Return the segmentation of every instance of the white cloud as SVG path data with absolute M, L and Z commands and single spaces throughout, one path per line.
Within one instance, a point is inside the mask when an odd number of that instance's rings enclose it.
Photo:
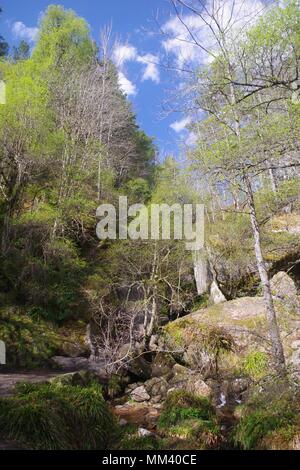
M 135 47 L 129 44 L 127 44 L 117 43 L 114 48 L 113 53 L 113 60 L 116 65 L 118 68 L 122 68 L 124 64 L 128 61 L 131 61 L 136 59 L 137 55 L 137 51 Z
M 177 16 L 173 16 L 165 23 L 162 28 L 166 35 L 166 39 L 162 40 L 162 45 L 166 52 L 174 56 L 176 64 L 178 68 L 183 68 L 186 63 L 198 64 L 204 64 L 212 61 L 212 56 L 206 52 L 194 43 L 189 31 L 191 31 L 194 37 L 201 46 L 209 51 L 214 52 L 218 50 L 216 41 L 211 32 L 210 27 L 217 30 L 217 26 L 209 16 L 207 12 L 214 13 L 218 23 L 224 29 L 231 34 L 235 35 L 235 39 L 246 25 L 250 26 L 257 16 L 261 14 L 265 7 L 265 0 L 206 0 L 205 10 L 199 10 L 203 18 L 196 14 L 191 13 L 188 9 L 181 15 L 182 22 Z
M 159 83 L 160 79 L 158 64 L 158 56 L 150 53 L 143 55 L 138 54 L 136 47 L 128 43 L 122 43 L 118 42 L 114 47 L 112 55 L 112 59 L 118 70 L 118 78 L 119 84 L 123 92 L 127 94 L 128 96 L 137 94 L 137 86 L 127 78 L 127 72 L 125 66 L 127 62 L 135 62 L 143 65 L 144 67 L 142 77 L 142 81 L 151 80 L 156 83 Z
M 185 142 L 187 146 L 194 146 L 197 142 L 197 137 L 196 133 L 192 131 L 193 132 L 189 132 L 188 136 Z
M 173 122 L 170 126 L 176 133 L 178 133 L 182 132 L 191 121 L 191 118 L 187 117 L 181 120 Z
M 38 32 L 38 28 L 36 27 L 27 27 L 23 22 L 19 21 L 12 23 L 12 32 L 15 36 L 15 37 L 26 40 L 30 42 L 34 42 L 36 40 Z
M 162 44 L 166 52 L 174 55 L 176 59 L 176 63 L 179 68 L 182 68 L 186 62 L 195 62 L 197 57 L 199 62 L 202 55 L 200 48 L 190 43 L 191 39 L 187 30 L 180 20 L 174 16 L 162 28 L 169 38 L 164 40 Z M 200 36 L 200 29 L 204 27 L 202 21 L 199 17 L 192 15 L 184 15 L 182 19 L 184 22 L 193 33 L 197 32 Z
M 146 65 L 145 69 L 142 76 L 142 81 L 148 80 L 152 80 L 153 82 L 158 83 L 160 82 L 160 75 L 158 65 L 158 60 L 159 62 L 158 56 L 149 53 L 147 54 L 142 56 L 138 56 L 137 58 L 137 62 Z
M 134 95 L 132 96 L 136 95 L 137 91 L 136 87 L 125 75 L 122 71 L 119 71 L 118 74 L 118 82 L 121 89 L 127 96 Z
M 117 43 L 113 50 L 112 58 L 118 70 L 118 82 L 121 89 L 127 96 L 134 96 L 137 94 L 137 90 L 136 85 L 129 80 L 125 74 L 124 66 L 126 62 L 136 60 L 137 56 L 137 51 L 135 47 L 127 43 Z

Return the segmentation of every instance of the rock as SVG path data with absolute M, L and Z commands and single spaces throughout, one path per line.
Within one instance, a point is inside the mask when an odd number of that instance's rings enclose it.
M 197 396 L 206 397 L 211 397 L 212 393 L 212 388 L 205 383 L 201 374 L 195 373 L 190 369 L 178 364 L 173 367 L 173 377 L 170 381 L 170 386 L 176 389 L 184 389 Z
M 280 271 L 272 277 L 270 282 L 272 293 L 274 296 L 280 299 L 286 299 L 295 298 L 297 295 L 297 289 L 295 283 L 291 277 L 284 271 Z
M 153 377 L 145 382 L 144 385 L 145 388 L 150 397 L 160 396 L 161 397 L 165 397 L 167 394 L 167 390 L 168 392 L 169 385 L 166 379 L 162 377 Z
M 158 335 L 152 335 L 150 339 L 149 346 L 150 351 L 157 351 L 157 350 L 159 347 L 159 339 Z
M 148 402 L 144 403 L 128 403 L 116 406 L 112 410 L 114 414 L 119 420 L 123 419 L 128 423 L 136 425 L 140 427 L 154 429 L 160 414 L 160 407 L 157 405 L 152 405 Z
M 293 351 L 291 358 L 291 363 L 298 369 L 299 369 L 300 363 L 300 340 L 296 340 L 291 343 L 291 347 Z
M 156 377 L 169 376 L 171 372 L 173 367 L 176 363 L 176 362 L 170 353 L 160 352 L 159 353 L 158 352 L 153 360 L 151 370 L 151 375 L 152 377 Z
M 250 355 L 257 351 L 265 355 L 267 361 L 269 356 L 268 343 L 263 339 L 268 337 L 269 332 L 266 317 L 265 303 L 263 297 L 243 297 L 199 310 L 176 320 L 164 327 L 164 335 L 167 347 L 171 348 L 180 337 L 180 345 L 185 351 L 183 358 L 186 365 L 201 371 L 202 378 L 207 383 L 207 379 L 215 377 L 215 359 L 206 343 L 209 338 L 209 333 L 218 331 L 224 336 L 229 338 L 232 345 L 231 349 L 225 353 L 221 352 L 218 358 L 218 365 L 219 373 L 231 376 L 233 371 L 239 370 L 253 378 L 251 372 L 244 370 Z M 300 352 L 297 347 L 293 351 L 292 342 L 300 340 L 300 320 L 295 309 L 288 306 L 286 302 L 275 298 L 274 303 L 282 335 L 284 351 L 287 361 L 296 365 L 300 359 Z
M 129 372 L 133 374 L 137 377 L 139 377 L 143 379 L 147 379 L 151 377 L 151 365 L 144 357 L 142 353 L 142 347 L 138 345 L 132 347 L 129 343 L 122 346 L 119 352 L 118 359 L 124 359 L 124 366 Z
M 88 369 L 89 367 L 89 363 L 88 358 L 82 357 L 69 357 L 59 356 L 55 356 L 50 359 L 53 365 L 53 366 L 63 370 L 77 370 Z
M 189 379 L 190 375 L 192 374 L 192 370 L 188 368 L 178 364 L 175 364 L 172 370 L 173 374 L 173 376 L 169 381 L 170 386 L 174 386 L 178 388 L 180 383 L 186 384 L 186 383 Z
M 138 435 L 141 437 L 154 437 L 155 435 L 154 433 L 144 428 L 140 427 L 138 429 Z
M 127 386 L 125 392 L 125 393 L 129 393 L 138 387 L 145 385 L 142 383 L 144 382 L 135 382 L 137 383 L 132 383 Z
M 300 315 L 300 298 L 297 294 L 297 288 L 295 283 L 291 277 L 284 271 L 281 271 L 274 275 L 270 282 L 272 293 L 274 297 L 280 300 L 289 308 L 296 313 Z
M 191 370 L 184 366 L 180 364 L 176 363 L 173 367 L 173 371 L 172 371 L 174 376 L 185 376 L 190 374 L 191 372 Z
M 128 423 L 125 419 L 120 419 L 119 421 L 119 425 L 122 427 L 126 426 Z
M 249 379 L 245 378 L 235 378 L 230 384 L 230 392 L 234 394 L 238 395 L 246 391 L 248 388 L 250 384 L 250 383 Z
M 157 395 L 157 396 L 152 397 L 150 401 L 151 401 L 152 404 L 156 404 L 160 403 L 164 400 L 165 396 L 164 399 L 161 395 Z M 168 391 L 167 392 L 168 394 Z
M 224 302 L 226 302 L 226 298 L 225 297 L 219 288 L 216 282 L 217 281 L 213 281 L 210 288 L 210 301 L 214 304 L 218 304 Z
M 211 353 L 205 350 L 201 350 L 198 343 L 194 343 L 192 342 L 187 348 L 183 355 L 183 361 L 188 365 L 194 369 L 200 370 L 204 377 L 209 377 L 214 369 L 214 359 Z
M 150 400 L 151 397 L 150 396 L 147 392 L 144 386 L 140 386 L 131 391 L 130 395 L 133 400 L 137 402 L 142 402 Z
M 195 374 L 191 376 L 186 385 L 186 390 L 199 397 L 206 397 L 208 398 L 212 396 L 212 391 L 210 387 L 204 382 L 199 374 Z
M 65 385 L 79 385 L 84 387 L 85 386 L 89 385 L 93 380 L 97 380 L 97 376 L 91 372 L 86 370 L 82 370 L 84 371 L 69 372 L 71 373 L 64 374 L 54 377 L 51 378 L 47 381 L 50 383 L 62 386 Z
M 133 390 L 133 389 L 138 387 L 138 386 L 142 384 L 139 383 L 131 383 L 133 384 L 129 384 L 128 387 L 129 390 Z

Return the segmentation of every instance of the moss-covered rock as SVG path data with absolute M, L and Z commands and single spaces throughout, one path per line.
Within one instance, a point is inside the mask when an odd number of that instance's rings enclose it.
M 86 322 L 80 320 L 75 321 L 70 321 L 66 323 L 58 330 L 60 338 L 59 346 L 58 355 L 73 357 L 88 357 L 90 354 L 90 350 L 86 340 L 86 332 L 87 326 Z
M 269 344 L 265 305 L 263 297 L 244 297 L 194 312 L 165 326 L 163 332 L 164 337 L 167 348 L 176 351 L 181 351 L 183 361 L 190 367 L 200 369 L 205 378 L 218 374 L 222 375 L 247 376 L 255 380 L 268 373 Z M 284 302 L 277 299 L 275 305 L 282 336 L 286 357 L 291 364 L 297 366 L 300 359 L 298 343 L 300 339 L 300 328 L 299 315 Z
M 72 372 L 60 375 L 49 379 L 49 383 L 57 386 L 76 385 L 83 387 L 89 386 L 93 383 L 97 382 L 98 378 L 97 375 L 90 371 L 86 370 Z
M 154 377 L 163 377 L 161 376 L 169 377 L 172 373 L 172 369 L 173 367 L 176 363 L 174 359 L 171 354 L 162 352 L 158 352 L 160 353 L 157 353 L 152 362 L 151 367 L 151 376 Z

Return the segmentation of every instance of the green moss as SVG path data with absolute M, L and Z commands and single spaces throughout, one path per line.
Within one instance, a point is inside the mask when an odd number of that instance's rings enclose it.
M 252 330 L 261 330 L 266 328 L 266 320 L 264 315 L 258 315 L 252 318 L 245 318 L 235 319 L 235 325 L 238 326 Z
M 122 382 L 122 377 L 116 374 L 112 374 L 109 378 L 108 385 L 108 396 L 111 398 L 113 398 L 121 394 L 124 388 L 124 386 Z
M 160 444 L 160 439 L 151 436 L 141 437 L 137 435 L 128 435 L 122 439 L 119 446 L 118 445 L 118 450 L 158 450 L 161 448 Z
M 208 421 L 216 415 L 213 407 L 208 399 L 203 397 L 197 397 L 183 390 L 178 390 L 170 393 L 164 403 L 158 425 L 162 429 L 167 428 L 189 418 L 194 418 Z
M 244 372 L 252 378 L 255 379 L 260 379 L 265 376 L 268 370 L 268 358 L 266 353 L 258 351 L 254 351 L 249 353 L 244 359 L 242 364 L 243 368 L 243 372 Z
M 220 438 L 220 428 L 216 416 L 215 410 L 210 402 L 207 398 L 200 398 L 182 390 L 178 390 L 170 393 L 167 398 L 163 406 L 162 412 L 158 424 L 158 428 L 165 439 L 173 440 L 179 439 L 181 443 L 179 447 L 175 444 L 176 448 L 187 448 L 202 449 L 210 448 L 216 445 Z
M 0 400 L 0 429 L 3 437 L 16 440 L 29 448 L 50 450 L 69 449 L 106 449 L 116 432 L 116 424 L 103 398 L 101 387 L 97 384 L 93 384 L 85 388 L 74 386 L 47 384 L 21 384 L 17 389 L 17 394 L 13 397 Z
M 208 294 L 204 294 L 204 295 L 199 296 L 194 300 L 191 308 L 191 312 L 195 312 L 201 309 L 207 308 L 209 305 L 209 298 Z
M 211 436 L 215 435 L 218 438 L 220 430 L 216 422 L 212 421 L 205 421 L 200 419 L 190 418 L 189 419 L 185 419 L 178 424 L 170 427 L 168 431 L 169 435 L 186 439 L 192 438 L 193 439 L 203 437 L 203 433 L 211 434 Z
M 18 309 L 14 308 L 6 308 L 0 310 L 0 339 L 5 342 L 7 351 L 7 365 L 10 367 L 34 367 L 44 365 L 50 357 L 54 355 L 58 347 L 58 338 L 56 330 L 51 324 L 41 320 L 33 319 Z
M 235 444 L 244 449 L 250 449 L 271 448 L 272 435 L 274 439 L 280 435 L 282 441 L 282 434 L 286 433 L 284 440 L 291 438 L 295 428 L 299 429 L 300 421 L 299 391 L 291 387 L 289 388 L 285 381 L 284 383 L 272 384 L 270 388 L 253 395 L 245 405 L 241 409 L 241 418 L 239 423 L 233 433 L 233 440 Z

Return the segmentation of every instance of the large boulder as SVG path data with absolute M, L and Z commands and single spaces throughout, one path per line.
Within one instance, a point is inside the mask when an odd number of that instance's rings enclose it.
M 81 321 L 76 321 L 67 324 L 59 329 L 60 340 L 59 343 L 58 355 L 72 357 L 90 357 L 90 348 L 87 339 L 87 328 L 85 322 Z
M 98 378 L 97 376 L 91 372 L 86 370 L 81 370 L 83 371 L 69 372 L 71 373 L 62 374 L 52 378 L 48 379 L 48 382 L 54 384 L 62 386 L 65 385 L 78 385 L 84 387 L 88 386 L 92 382 L 99 379 Z
M 156 403 L 157 402 L 163 401 L 161 400 L 166 397 L 168 389 L 169 389 L 169 385 L 167 381 L 164 377 L 153 377 L 145 382 L 144 385 L 145 389 L 152 399 L 154 398 Z
M 171 373 L 172 375 L 172 369 L 176 362 L 170 353 L 160 352 L 158 353 L 157 353 L 153 361 L 152 360 L 151 372 L 151 376 L 154 377 L 170 376 Z
M 266 319 L 266 311 L 264 299 L 260 297 L 243 297 L 199 310 L 168 324 L 164 329 L 165 347 L 169 350 L 181 348 L 184 352 L 182 358 L 185 364 L 191 368 L 196 368 L 201 372 L 202 378 L 214 377 L 216 373 L 216 343 L 221 345 L 217 359 L 219 373 L 236 374 L 240 377 L 247 376 L 258 378 L 263 374 L 266 360 L 268 362 L 269 354 L 268 327 Z M 300 348 L 300 319 L 296 309 L 287 304 L 284 300 L 274 299 L 278 321 L 282 336 L 284 349 L 287 361 L 295 366 L 299 366 Z M 290 292 L 295 292 L 292 287 Z
M 295 283 L 291 277 L 284 271 L 280 271 L 272 277 L 270 283 L 271 285 L 272 295 L 280 299 L 284 299 L 298 296 L 297 295 L 297 289 Z
M 71 371 L 80 370 L 89 368 L 89 362 L 88 358 L 84 357 L 71 357 L 59 356 L 55 356 L 51 358 L 51 362 L 53 366 L 62 370 Z
M 291 277 L 284 271 L 281 271 L 274 275 L 270 282 L 272 293 L 273 296 L 279 300 L 285 303 L 289 308 L 294 309 L 298 313 L 300 313 L 300 299 L 297 293 L 297 288 L 295 283 Z
M 126 344 L 122 346 L 119 352 L 118 359 L 123 362 L 123 367 L 129 371 L 132 374 L 137 377 L 145 380 L 151 378 L 151 364 L 144 358 L 142 347 L 138 344 L 133 346 L 130 344 Z

